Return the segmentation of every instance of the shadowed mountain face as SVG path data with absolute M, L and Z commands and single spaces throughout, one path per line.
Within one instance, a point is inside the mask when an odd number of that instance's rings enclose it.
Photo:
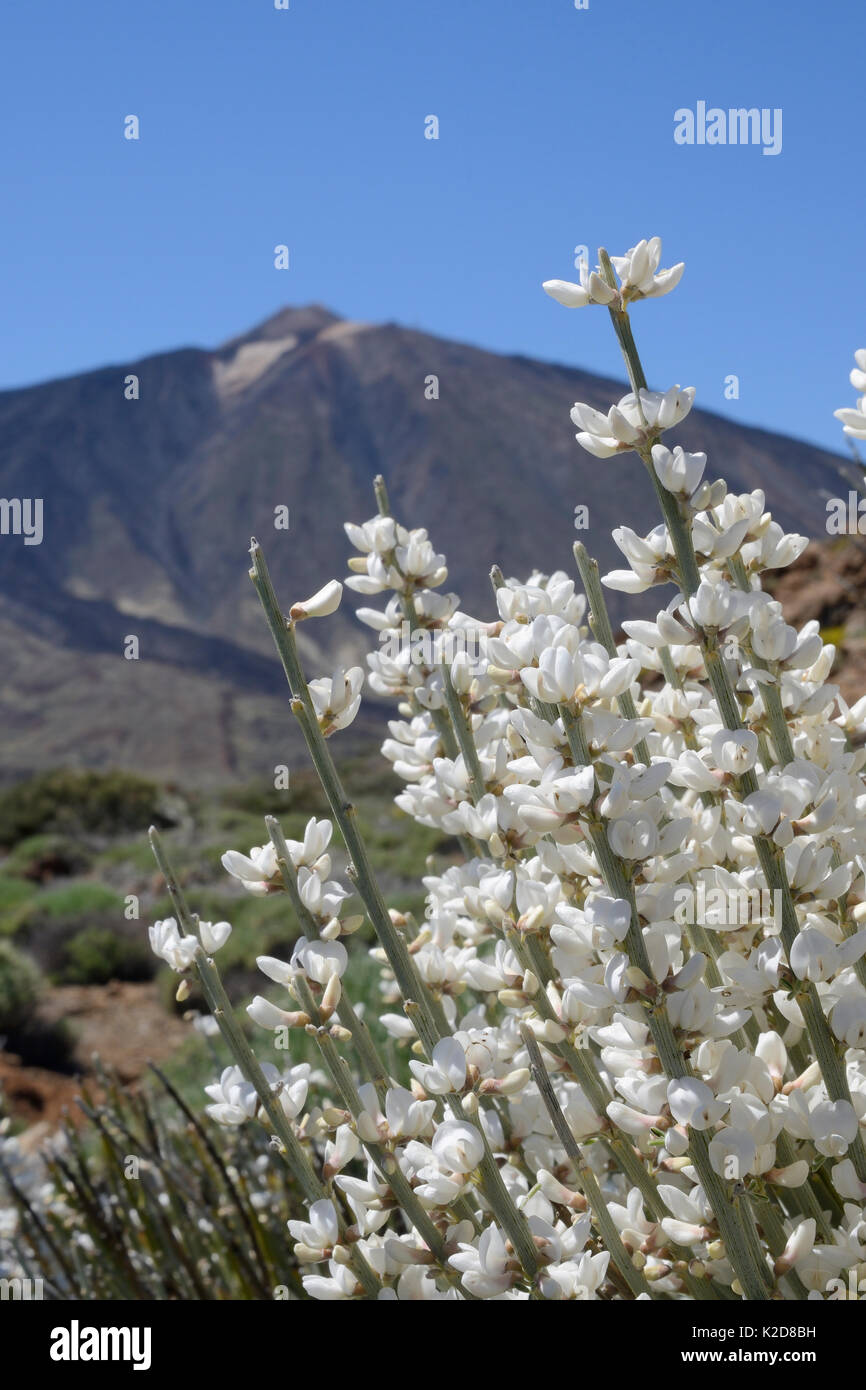
M 205 780 L 232 772 L 261 773 L 296 747 L 281 674 L 247 573 L 249 537 L 258 536 L 285 606 L 347 571 L 343 520 L 362 520 L 373 514 L 372 478 L 384 473 L 395 515 L 408 526 L 424 526 L 450 563 L 447 587 L 461 594 L 463 608 L 483 618 L 493 615 L 488 569 L 496 561 L 507 575 L 526 576 L 534 567 L 574 569 L 570 549 L 578 534 L 606 571 L 623 563 L 609 533 L 622 523 L 644 533 L 658 520 L 652 489 L 636 456 L 605 462 L 590 458 L 576 444 L 568 413 L 576 399 L 605 410 L 626 388 L 578 370 L 486 352 L 393 325 L 350 324 L 318 306 L 283 311 L 217 350 L 184 349 L 25 389 L 0 392 L 0 497 L 44 499 L 43 542 L 25 547 L 22 536 L 0 535 L 0 635 L 3 647 L 1 776 L 62 762 L 122 765 Z M 723 474 L 734 491 L 762 487 L 780 524 L 811 536 L 824 534 L 825 499 L 845 491 L 834 454 L 694 410 L 672 439 L 709 454 L 708 478 Z M 350 600 L 333 619 L 301 628 L 309 675 L 323 674 L 334 660 L 356 659 L 372 636 L 352 621 Z M 627 602 L 631 612 L 655 612 L 660 593 Z M 373 709 L 348 740 L 364 737 L 381 720 Z M 589 530 L 574 532 L 576 505 L 588 506 Z M 124 660 L 124 640 L 139 637 L 139 661 Z M 290 529 L 275 529 L 275 514 L 289 508 Z M 139 399 L 126 399 L 125 381 L 138 377 Z M 610 595 L 614 619 L 626 615 L 620 596 Z M 438 400 L 424 389 L 431 376 L 438 380 Z

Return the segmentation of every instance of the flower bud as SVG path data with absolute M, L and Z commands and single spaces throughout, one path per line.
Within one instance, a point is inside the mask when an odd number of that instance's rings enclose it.
M 339 1003 L 342 992 L 341 981 L 339 975 L 334 974 L 329 977 L 320 1005 L 320 1011 L 323 1021 L 329 1019 Z
M 290 611 L 290 616 L 295 623 L 309 618 L 327 616 L 335 612 L 339 606 L 342 595 L 342 584 L 336 580 L 331 580 L 308 599 L 293 605 Z

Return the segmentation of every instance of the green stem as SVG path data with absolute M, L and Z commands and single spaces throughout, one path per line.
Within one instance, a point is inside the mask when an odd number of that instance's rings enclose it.
M 447 711 L 465 765 L 473 802 L 477 804 L 485 793 L 485 785 L 480 763 L 471 728 L 461 702 L 453 686 L 448 665 L 444 661 L 440 666 Z
M 419 1031 L 429 1047 L 449 1032 L 440 1003 L 432 997 L 415 970 L 405 942 L 393 925 L 374 874 L 364 842 L 357 825 L 356 809 L 347 798 L 318 722 L 298 656 L 293 623 L 286 620 L 278 605 L 261 548 L 253 541 L 251 577 L 261 600 L 292 696 L 292 710 L 298 720 L 314 765 L 334 816 L 352 860 L 353 876 L 404 999 L 417 1001 L 419 1005 Z

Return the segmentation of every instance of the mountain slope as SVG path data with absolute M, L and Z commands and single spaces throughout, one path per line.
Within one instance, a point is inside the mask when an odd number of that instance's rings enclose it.
M 19 536 L 0 537 L 0 631 L 6 656 L 0 703 L 5 725 L 0 776 L 58 760 L 132 765 L 208 778 L 247 766 L 251 757 L 270 767 L 277 749 L 292 745 L 281 677 L 247 572 L 246 551 L 251 533 L 263 542 L 279 594 L 287 603 L 344 574 L 347 548 L 341 522 L 372 514 L 371 478 L 385 474 L 395 514 L 408 525 L 423 525 L 449 560 L 449 585 L 479 617 L 491 612 L 488 570 L 495 560 L 507 574 L 525 574 L 537 565 L 573 569 L 574 507 L 588 506 L 590 527 L 579 534 L 605 570 L 620 562 L 609 531 L 623 522 L 644 532 L 657 516 L 652 490 L 636 457 L 599 463 L 577 447 L 567 411 L 578 398 L 605 409 L 625 388 L 576 369 L 490 353 L 401 327 L 347 323 L 320 306 L 285 310 L 215 351 L 188 348 L 20 390 L 0 392 L 0 495 L 44 498 L 44 540 L 27 547 Z M 834 454 L 695 410 L 673 436 L 686 447 L 709 453 L 708 477 L 722 473 L 737 491 L 760 486 L 783 526 L 823 535 L 826 496 L 844 491 Z M 361 640 L 348 602 L 334 620 L 301 629 L 310 674 L 358 654 Z M 139 637 L 140 661 L 123 660 L 124 638 Z M 139 400 L 124 399 L 127 375 L 139 377 Z M 273 527 L 277 507 L 290 508 L 290 530 Z M 440 397 L 427 400 L 424 383 L 435 374 Z M 612 595 L 614 617 L 625 612 Z

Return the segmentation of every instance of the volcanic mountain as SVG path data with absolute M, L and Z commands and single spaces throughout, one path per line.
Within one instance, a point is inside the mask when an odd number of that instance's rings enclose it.
M 0 496 L 43 500 L 43 541 L 30 546 L 13 533 L 0 536 L 1 776 L 6 778 L 58 763 L 130 768 L 199 781 L 266 771 L 296 747 L 283 679 L 246 569 L 250 535 L 263 543 L 278 593 L 287 605 L 347 571 L 343 520 L 361 521 L 373 513 L 372 478 L 384 474 L 395 515 L 408 526 L 424 526 L 449 563 L 449 587 L 479 619 L 493 615 L 488 566 L 496 561 L 507 575 L 525 576 L 537 565 L 574 571 L 571 548 L 578 534 L 606 570 L 624 563 L 609 538 L 613 526 L 627 524 L 644 533 L 657 517 L 651 488 L 635 455 L 603 464 L 579 450 L 567 413 L 576 399 L 606 409 L 626 388 L 583 371 L 516 356 L 503 356 L 399 326 L 347 322 L 320 306 L 283 309 L 258 327 L 216 349 L 185 348 L 0 394 Z M 735 491 L 761 487 L 782 526 L 813 536 L 824 534 L 825 499 L 845 494 L 844 459 L 799 442 L 695 410 L 673 435 L 684 447 L 709 453 L 708 477 L 722 473 Z M 325 674 L 336 661 L 356 660 L 373 635 L 356 624 L 349 595 L 336 617 L 301 628 L 308 674 Z M 382 722 L 373 706 L 348 740 L 363 739 Z M 575 506 L 588 507 L 589 530 L 574 531 Z M 630 611 L 655 612 L 659 595 L 652 596 Z M 614 619 L 626 611 L 612 594 Z M 288 508 L 288 530 L 274 525 Z

